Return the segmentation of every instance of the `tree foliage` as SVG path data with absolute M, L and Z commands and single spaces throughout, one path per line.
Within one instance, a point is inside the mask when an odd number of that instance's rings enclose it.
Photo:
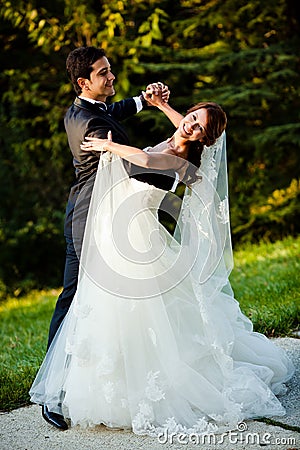
M 82 45 L 93 45 L 105 48 L 117 76 L 115 100 L 136 94 L 148 83 L 159 79 L 167 83 L 171 90 L 171 104 L 182 112 L 199 100 L 212 100 L 222 104 L 228 115 L 228 151 L 233 241 L 256 240 L 265 237 L 272 239 L 299 232 L 299 199 L 300 95 L 299 33 L 300 9 L 296 0 L 178 0 L 87 0 L 83 3 L 76 0 L 0 0 L 0 19 L 3 50 L 0 57 L 2 68 L 0 78 L 2 97 L 0 113 L 1 129 L 1 200 L 0 215 L 1 269 L 0 278 L 4 286 L 15 289 L 25 280 L 28 286 L 61 283 L 64 247 L 62 228 L 64 209 L 69 187 L 73 178 L 72 162 L 63 125 L 63 115 L 75 96 L 65 73 L 65 60 L 69 50 Z M 172 133 L 172 127 L 161 113 L 148 110 L 127 122 L 132 144 L 144 146 L 157 142 Z

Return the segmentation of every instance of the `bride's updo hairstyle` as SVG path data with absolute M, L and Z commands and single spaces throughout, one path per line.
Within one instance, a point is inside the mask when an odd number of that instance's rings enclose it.
M 202 153 L 204 145 L 209 146 L 213 145 L 225 129 L 227 122 L 227 117 L 221 106 L 213 102 L 199 102 L 188 110 L 186 114 L 188 114 L 204 107 L 207 111 L 207 124 L 205 128 L 205 135 L 202 141 L 194 141 L 190 143 L 188 155 L 188 161 L 191 163 L 186 172 L 183 182 L 188 185 L 189 185 L 200 179 L 195 173 L 200 166 Z

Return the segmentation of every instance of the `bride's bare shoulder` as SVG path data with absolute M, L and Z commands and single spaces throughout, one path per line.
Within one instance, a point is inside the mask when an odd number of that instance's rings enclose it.
M 161 153 L 166 151 L 167 149 L 168 151 L 169 144 L 167 140 L 162 142 L 152 147 L 148 147 L 145 149 L 144 150 L 148 152 L 155 153 Z

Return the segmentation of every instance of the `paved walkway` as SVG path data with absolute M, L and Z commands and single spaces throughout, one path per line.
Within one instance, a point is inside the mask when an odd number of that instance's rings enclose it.
M 136 435 L 129 431 L 113 431 L 101 426 L 94 429 L 80 429 L 76 427 L 63 432 L 57 430 L 49 425 L 42 419 L 39 406 L 35 405 L 18 409 L 8 413 L 0 414 L 0 450 L 138 450 L 200 450 L 239 450 L 243 449 L 256 450 L 264 448 L 272 450 L 300 450 L 300 385 L 299 381 L 300 367 L 300 339 L 281 338 L 275 340 L 276 344 L 286 349 L 296 367 L 296 372 L 288 385 L 288 393 L 280 399 L 286 409 L 287 413 L 285 417 L 275 417 L 270 421 L 265 422 L 259 421 L 248 421 L 240 424 L 240 430 L 224 435 L 206 436 L 204 442 L 189 442 L 185 438 L 181 443 L 176 440 L 172 443 L 165 443 L 149 437 Z

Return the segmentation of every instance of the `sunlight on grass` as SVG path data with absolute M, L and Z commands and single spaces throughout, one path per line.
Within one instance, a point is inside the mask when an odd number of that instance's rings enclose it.
M 270 262 L 274 260 L 280 261 L 281 260 L 287 260 L 287 258 L 296 256 L 300 257 L 300 237 L 296 238 L 289 237 L 281 241 L 277 241 L 275 244 L 262 242 L 258 245 L 254 245 L 248 244 L 238 248 L 234 254 L 235 264 L 240 266 L 247 264 L 268 261 Z
M 20 309 L 20 307 L 24 308 L 28 307 L 32 307 L 38 304 L 39 306 L 43 302 L 49 303 L 49 298 L 57 297 L 60 291 L 55 289 L 48 291 L 45 290 L 41 291 L 33 291 L 29 294 L 25 296 L 20 299 L 18 298 L 10 298 L 1 304 L 0 305 L 0 314 L 4 312 L 11 311 L 15 309 Z

